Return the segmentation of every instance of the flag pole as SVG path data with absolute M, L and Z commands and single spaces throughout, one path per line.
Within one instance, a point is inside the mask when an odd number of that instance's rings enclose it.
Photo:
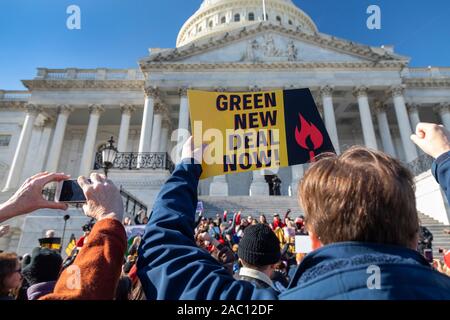
M 266 7 L 265 0 L 263 0 L 263 21 L 266 21 L 267 16 L 266 11 Z

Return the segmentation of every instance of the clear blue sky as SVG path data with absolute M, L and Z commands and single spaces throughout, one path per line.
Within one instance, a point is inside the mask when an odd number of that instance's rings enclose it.
M 37 67 L 60 68 L 72 67 L 87 68 L 105 67 L 116 68 L 136 67 L 138 59 L 147 55 L 150 47 L 174 47 L 178 32 L 183 23 L 199 6 L 202 0 L 4 0 L 0 0 L 0 89 L 23 89 L 20 80 L 34 78 Z M 369 45 L 394 44 L 397 52 L 412 57 L 412 66 L 450 66 L 450 0 L 413 1 L 409 0 L 293 0 L 296 4 L 310 15 L 322 32 Z M 379 5 L 382 10 L 382 29 L 373 31 L 366 28 L 366 8 L 373 3 Z M 80 6 L 82 14 L 82 30 L 67 30 L 66 25 L 66 8 L 72 4 Z

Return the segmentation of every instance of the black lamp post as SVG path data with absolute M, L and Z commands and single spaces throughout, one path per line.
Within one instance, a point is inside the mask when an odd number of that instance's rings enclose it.
M 112 136 L 111 139 L 107 142 L 110 144 L 106 146 L 101 150 L 102 154 L 102 163 L 104 171 L 106 178 L 108 175 L 108 170 L 113 167 L 118 151 L 116 147 L 114 145 L 114 140 Z
M 65 234 L 66 230 L 66 226 L 67 222 L 70 218 L 70 215 L 64 215 L 63 220 L 64 218 L 64 224 L 62 237 L 61 242 L 61 246 L 59 250 L 60 254 L 62 251 L 62 247 L 64 244 Z

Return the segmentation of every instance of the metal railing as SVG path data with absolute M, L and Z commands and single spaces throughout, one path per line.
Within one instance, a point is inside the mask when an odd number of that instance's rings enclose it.
M 121 186 L 120 189 L 120 193 L 123 199 L 124 207 L 124 209 L 127 215 L 132 217 L 135 218 L 139 213 L 142 209 L 145 213 L 145 216 L 147 216 L 148 208 L 145 204 L 142 203 L 138 200 Z
M 428 68 L 407 68 L 402 71 L 402 76 L 407 79 L 411 79 L 432 78 L 449 78 L 450 76 L 450 68 L 446 67 L 430 67 Z
M 107 69 L 103 68 L 93 69 L 79 69 L 75 68 L 63 69 L 56 69 L 38 68 L 36 79 L 57 80 L 145 80 L 145 76 L 140 70 L 136 69 Z
M 169 170 L 169 172 L 173 172 L 174 168 L 174 164 L 170 159 L 168 153 L 153 153 L 117 153 L 115 160 L 112 167 L 109 169 L 128 170 L 140 170 L 144 169 L 159 170 Z M 96 153 L 94 169 L 98 170 L 102 168 L 102 156 L 101 152 Z
M 8 91 L 0 90 L 0 100 L 7 101 L 28 101 L 31 97 L 31 95 L 29 91 Z

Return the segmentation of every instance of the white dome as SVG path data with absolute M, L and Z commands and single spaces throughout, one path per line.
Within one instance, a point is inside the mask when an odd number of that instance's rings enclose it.
M 204 0 L 199 9 L 194 15 L 189 18 L 180 30 L 177 41 L 177 47 L 185 45 L 193 41 L 221 32 L 229 31 L 234 29 L 261 22 L 264 16 L 263 11 L 263 0 Z M 305 32 L 314 33 L 318 31 L 316 26 L 310 17 L 296 6 L 291 0 L 265 0 L 266 7 L 267 21 L 274 24 L 280 24 L 289 28 L 299 29 Z

